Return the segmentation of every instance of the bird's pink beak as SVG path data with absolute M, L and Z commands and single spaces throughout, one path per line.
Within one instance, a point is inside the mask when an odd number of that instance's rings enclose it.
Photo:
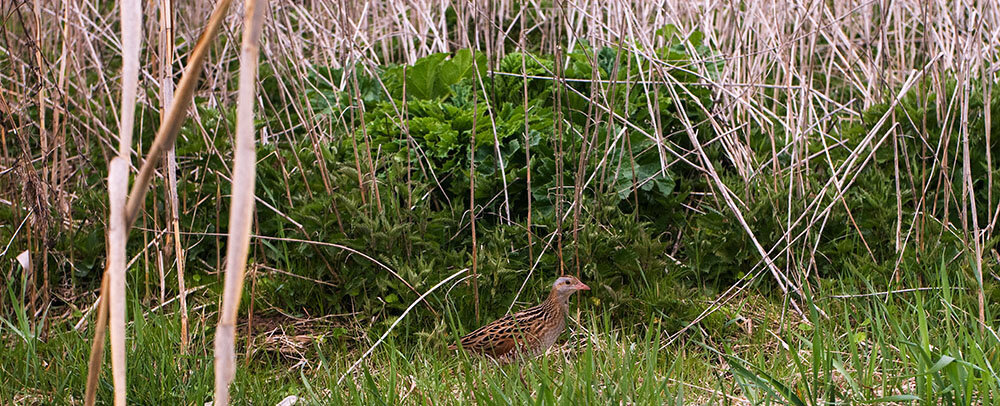
M 590 290 L 590 287 L 585 284 L 581 282 L 578 282 L 576 286 L 575 286 L 577 290 Z

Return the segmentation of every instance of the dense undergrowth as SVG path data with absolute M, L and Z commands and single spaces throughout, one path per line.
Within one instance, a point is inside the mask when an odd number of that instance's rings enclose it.
M 314 70 L 311 91 L 303 95 L 320 114 L 343 117 L 354 127 L 329 126 L 331 142 L 312 144 L 303 129 L 265 137 L 258 151 L 258 209 L 256 235 L 344 244 L 387 264 L 419 292 L 472 262 L 469 223 L 469 157 L 474 156 L 481 307 L 501 313 L 533 267 L 527 298 L 537 297 L 560 268 L 603 287 L 591 296 L 620 316 L 646 320 L 655 308 L 675 319 L 678 329 L 702 308 L 685 300 L 726 288 L 762 262 L 745 231 L 736 224 L 701 172 L 657 147 L 656 137 L 682 151 L 693 148 L 673 103 L 683 103 L 692 123 L 702 123 L 713 109 L 711 93 L 681 68 L 670 73 L 683 90 L 679 102 L 659 88 L 651 99 L 648 90 L 626 81 L 648 67 L 621 63 L 634 58 L 606 47 L 596 50 L 583 46 L 568 56 L 565 87 L 550 79 L 553 63 L 550 56 L 510 54 L 489 74 L 483 54 L 464 51 L 428 56 L 410 67 L 390 66 L 379 69 L 379 77 L 356 77 L 365 115 L 348 93 L 335 91 L 333 84 L 355 81 L 340 70 Z M 885 141 L 829 213 L 811 264 L 824 277 L 841 277 L 847 267 L 883 274 L 936 267 L 938 257 L 952 259 L 966 242 L 914 213 L 914 207 L 947 213 L 953 222 L 962 222 L 962 210 L 949 210 L 948 188 L 935 188 L 920 196 L 907 186 L 901 196 L 902 229 L 920 221 L 915 243 L 897 255 L 892 225 L 898 215 L 893 184 L 941 176 L 935 149 L 960 142 L 956 123 L 937 121 L 935 94 L 923 89 L 904 98 L 894 109 L 904 161 L 896 163 Z M 253 262 L 329 282 L 328 286 L 268 272 L 258 277 L 257 286 L 270 303 L 284 309 L 305 309 L 314 314 L 399 312 L 417 297 L 403 282 L 369 260 L 338 248 L 298 242 L 258 240 Z M 821 197 L 818 204 L 831 204 L 824 183 L 855 151 L 889 108 L 888 102 L 866 111 L 863 122 L 844 122 L 828 144 L 843 144 L 840 149 L 817 143 L 795 146 L 775 144 L 763 134 L 751 132 L 750 144 L 762 162 L 775 150 L 779 161 L 794 153 L 823 155 L 801 171 L 811 173 L 793 185 L 762 172 L 744 185 L 718 143 L 707 145 L 707 152 L 732 190 L 738 190 L 747 208 L 747 222 L 764 247 L 776 246 L 787 231 L 788 221 L 806 213 L 795 200 Z M 218 233 L 226 232 L 218 214 L 227 213 L 225 164 L 233 114 L 199 105 L 200 126 L 219 129 L 212 140 L 199 135 L 196 124 L 188 124 L 179 143 L 182 228 L 193 235 L 183 237 L 192 286 L 213 280 L 220 254 Z M 85 215 L 104 210 L 101 189 L 87 186 L 72 209 L 80 222 L 68 230 L 52 225 L 54 279 L 77 278 L 83 286 L 92 285 L 103 267 L 103 228 L 99 217 Z M 999 151 L 996 138 L 991 146 L 981 137 L 970 140 L 971 156 L 984 158 L 970 168 L 978 207 L 989 207 L 988 180 L 986 150 Z M 611 86 L 616 114 L 639 127 L 628 127 L 606 114 L 587 112 L 592 59 L 603 86 Z M 272 77 L 264 76 L 264 128 L 293 128 L 294 112 L 283 108 Z M 1000 114 L 1000 97 L 987 102 L 976 92 L 969 112 L 971 133 L 984 134 L 984 109 Z M 530 142 L 532 247 L 528 248 L 526 147 Z M 580 221 L 574 221 L 574 194 L 578 177 L 584 177 Z M 150 296 L 148 268 L 132 272 L 144 298 Z M 519 75 L 522 55 L 529 70 L 526 114 Z M 685 47 L 676 45 L 657 51 L 672 60 L 686 61 Z M 962 171 L 950 169 L 951 192 L 962 189 Z M 713 139 L 712 127 L 696 126 L 699 140 Z M 146 207 L 167 210 L 161 197 L 149 196 Z M 430 314 L 414 318 L 415 326 L 431 326 Z M 148 241 L 133 238 L 130 252 L 139 252 Z M 94 171 L 83 183 L 100 186 L 99 171 Z M 895 164 L 905 169 L 905 179 L 894 179 Z M 710 51 L 696 41 L 692 48 L 711 58 Z M 943 99 L 950 99 L 956 90 L 950 81 Z M 989 224 L 988 211 L 981 211 L 978 224 Z M 881 139 L 889 125 L 881 125 L 873 140 Z M 468 298 L 471 284 L 454 291 Z M 555 110 L 556 95 L 563 95 L 562 110 Z M 778 267 L 786 267 L 784 255 L 775 255 Z M 968 261 L 954 261 L 955 267 L 968 268 Z M 98 155 L 90 164 L 104 167 Z M 561 249 L 552 234 L 560 231 Z

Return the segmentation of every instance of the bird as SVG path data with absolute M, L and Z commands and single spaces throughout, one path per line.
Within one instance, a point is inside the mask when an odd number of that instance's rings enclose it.
M 534 357 L 544 353 L 556 340 L 565 328 L 569 297 L 578 291 L 591 289 L 573 276 L 562 276 L 556 280 L 546 300 L 535 306 L 493 321 L 462 337 L 459 341 L 463 349 L 495 359 L 503 363 L 512 361 L 516 357 Z M 448 350 L 456 350 L 458 345 L 449 345 Z

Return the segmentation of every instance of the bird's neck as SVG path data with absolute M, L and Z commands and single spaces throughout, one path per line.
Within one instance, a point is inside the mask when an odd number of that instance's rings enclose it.
M 551 309 L 559 312 L 562 314 L 568 313 L 568 307 L 569 295 L 563 294 L 553 288 L 545 302 L 545 304 Z

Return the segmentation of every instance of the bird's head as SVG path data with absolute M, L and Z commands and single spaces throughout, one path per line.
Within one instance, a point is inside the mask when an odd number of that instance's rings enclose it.
M 578 291 L 583 290 L 590 290 L 590 287 L 580 281 L 575 277 L 569 275 L 558 278 L 554 283 L 551 295 L 562 300 L 568 299 L 569 296 Z

